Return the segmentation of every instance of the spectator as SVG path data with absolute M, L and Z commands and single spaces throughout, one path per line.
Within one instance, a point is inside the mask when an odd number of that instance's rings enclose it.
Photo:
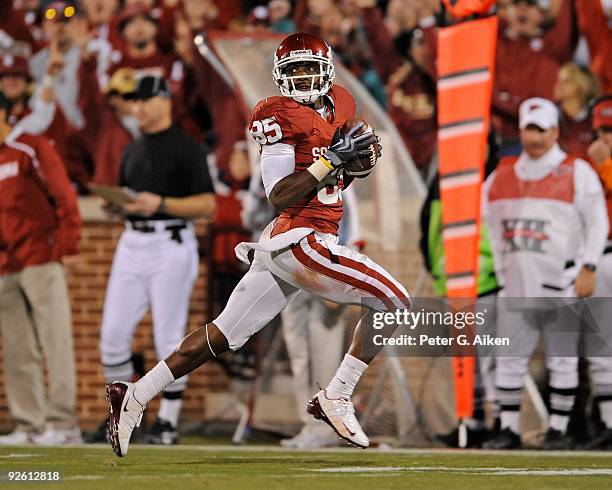
M 207 59 L 195 52 L 191 55 L 192 64 L 186 64 L 185 91 L 185 99 L 189 114 L 200 115 L 206 111 L 210 111 L 215 140 L 214 153 L 216 166 L 222 171 L 227 171 L 232 151 L 235 143 L 244 139 L 244 129 L 246 125 L 244 110 L 236 96 L 233 89 Z M 195 51 L 195 45 L 190 48 Z
M 211 30 L 225 30 L 230 28 L 230 24 L 238 18 L 242 14 L 241 7 L 241 2 L 238 0 L 208 0 L 183 0 L 182 5 L 183 13 L 190 24 L 191 28 L 195 31 L 199 32 Z
M 88 62 L 84 62 L 81 67 L 81 84 L 89 88 L 81 91 L 80 101 L 82 112 L 96 116 L 88 118 L 86 129 L 90 139 L 93 143 L 91 149 L 94 160 L 94 173 L 91 181 L 99 184 L 118 185 L 121 158 L 127 146 L 140 135 L 138 122 L 133 113 L 131 97 L 135 89 L 136 77 L 135 71 L 130 68 L 121 68 L 115 72 L 102 93 L 96 82 L 95 71 Z
M 570 61 L 577 45 L 578 39 L 578 33 L 575 27 L 575 18 L 572 0 L 513 0 L 509 15 L 516 16 L 525 37 L 529 39 L 529 43 L 532 50 L 544 53 L 558 63 L 563 64 Z
M 559 138 L 559 144 L 564 151 L 583 159 L 587 159 L 587 150 L 592 140 L 592 134 L 591 121 L 589 115 L 589 102 L 596 97 L 596 80 L 589 71 L 573 63 L 567 63 L 560 68 L 554 90 L 554 99 L 560 109 Z
M 584 35 L 586 39 L 590 55 L 590 67 L 592 71 L 598 78 L 600 89 L 602 93 L 612 93 L 612 63 L 610 63 L 610 52 L 612 52 L 612 7 L 609 0 L 575 0 L 576 12 L 580 30 Z
M 597 265 L 604 249 L 608 228 L 603 192 L 597 176 L 588 163 L 563 152 L 558 145 L 558 110 L 550 100 L 531 98 L 520 105 L 520 134 L 523 151 L 520 156 L 503 159 L 494 173 L 489 176 L 483 190 L 483 214 L 490 231 L 497 278 L 503 288 L 499 297 L 533 299 L 530 303 L 511 303 L 517 299 L 498 302 L 497 336 L 510 338 L 510 348 L 497 357 L 496 385 L 501 412 L 501 432 L 484 446 L 490 449 L 507 449 L 521 447 L 519 426 L 524 376 L 527 372 L 529 359 L 538 342 L 541 327 L 546 341 L 547 365 L 550 372 L 549 383 L 551 414 L 542 449 L 571 449 L 573 441 L 565 435 L 578 384 L 578 349 L 579 333 L 576 325 L 568 332 L 560 329 L 559 320 L 553 325 L 550 315 L 535 322 L 530 321 L 529 308 L 538 305 L 536 298 L 570 297 L 589 298 L 594 292 Z M 556 304 L 550 299 L 539 302 L 549 307 Z
M 291 3 L 287 0 L 270 0 L 268 4 L 270 27 L 270 31 L 280 34 L 289 34 L 296 31 L 296 26 L 290 16 L 291 12 Z
M 599 340 L 586 335 L 585 342 L 591 354 L 597 353 L 589 358 L 589 362 L 594 394 L 593 402 L 598 406 L 603 429 L 589 444 L 589 449 L 612 449 L 612 361 L 610 351 L 612 330 L 609 323 L 610 314 L 609 299 L 612 295 L 612 225 L 607 245 L 599 265 L 594 296 L 602 299 L 594 302 L 589 308 L 596 320 L 601 332 L 606 336 L 604 343 L 607 347 L 607 352 L 601 350 L 601 344 L 597 346 L 589 345 L 588 341 Z M 589 148 L 589 155 L 602 180 L 606 194 L 609 221 L 612 220 L 612 95 L 607 95 L 597 100 L 593 107 L 593 128 L 596 132 L 597 138 Z
M 10 116 L 14 125 L 10 138 L 15 138 L 23 133 L 39 135 L 47 131 L 55 116 L 54 92 L 51 85 L 45 85 L 34 98 L 30 96 L 30 86 L 31 78 L 29 74 L 27 59 L 7 53 L 0 56 L 0 92 L 11 101 L 12 108 Z
M 427 69 L 428 53 L 422 30 L 418 28 L 403 34 L 398 44 L 403 47 L 404 59 L 399 55 L 391 38 L 383 23 L 380 10 L 375 7 L 363 8 L 363 21 L 372 49 L 376 54 L 372 60 L 380 77 L 385 83 L 388 95 L 388 108 L 389 114 L 399 131 L 418 168 L 425 172 L 434 153 L 437 136 L 436 107 L 436 90 L 435 83 Z
M 266 32 L 269 28 L 269 12 L 267 7 L 260 5 L 254 8 L 250 13 L 247 20 L 247 24 L 245 27 L 245 33 L 251 34 L 257 32 Z
M 123 46 L 118 60 L 116 60 L 111 69 L 111 73 L 122 67 L 128 67 L 166 78 L 175 82 L 180 82 L 182 75 L 179 67 L 174 65 L 177 60 L 173 55 L 161 52 L 157 45 L 156 38 L 158 31 L 158 22 L 152 14 L 151 9 L 141 2 L 136 2 L 125 7 L 118 16 L 117 27 L 121 35 Z
M 117 247 L 105 299 L 100 341 L 101 355 L 106 381 L 131 380 L 133 373 L 131 346 L 136 327 L 150 306 L 153 317 L 153 338 L 158 357 L 162 358 L 172 352 L 186 331 L 190 295 L 198 273 L 198 250 L 192 219 L 201 216 L 210 217 L 214 210 L 214 196 L 205 155 L 199 146 L 172 123 L 171 94 L 166 81 L 159 77 L 148 75 L 139 79 L 135 93 L 135 110 L 143 135 L 128 146 L 123 156 L 120 175 L 120 185 L 133 189 L 137 194 L 134 201 L 124 205 L 122 211 L 126 216 L 126 228 Z M 180 378 L 165 390 L 156 422 L 145 440 L 155 444 L 175 444 L 178 438 L 177 428 L 186 378 Z
M 46 135 L 53 140 L 59 153 L 66 165 L 69 176 L 82 193 L 87 193 L 86 185 L 90 178 L 93 168 L 91 156 L 87 150 L 88 145 L 82 132 L 85 126 L 85 118 L 78 105 L 79 87 L 78 73 L 81 60 L 82 46 L 75 42 L 76 34 L 84 20 L 77 18 L 75 4 L 71 0 L 48 2 L 42 11 L 43 18 L 42 25 L 47 46 L 36 53 L 30 60 L 30 72 L 34 80 L 41 87 L 52 85 L 55 94 L 56 108 L 55 118 Z
M 498 37 L 492 101 L 491 124 L 502 140 L 501 155 L 518 155 L 520 151 L 518 132 L 518 108 L 522 101 L 531 97 L 553 98 L 553 90 L 560 64 L 541 50 L 535 50 L 532 41 L 539 39 L 546 18 L 537 3 L 531 0 L 513 0 L 507 12 L 507 25 L 500 30 Z M 535 43 L 536 48 L 542 44 Z
M 596 133 L 596 137 L 589 147 L 587 153 L 591 163 L 597 172 L 602 182 L 606 196 L 607 205 L 610 224 L 609 246 L 612 246 L 612 95 L 608 94 L 597 99 L 593 105 L 592 110 L 593 115 L 592 119 L 593 129 Z M 612 248 L 606 247 L 604 255 L 604 263 L 603 274 L 600 279 L 607 282 L 609 266 L 608 262 L 612 257 Z M 609 275 L 612 276 L 612 270 Z
M 147 6 L 141 2 L 136 2 L 127 6 L 119 15 L 117 27 L 121 33 L 124 44 L 120 55 L 111 68 L 111 74 L 119 68 L 126 67 L 135 69 L 138 74 L 147 74 L 164 77 L 170 84 L 170 88 L 173 95 L 173 120 L 182 122 L 188 115 L 185 105 L 184 82 L 184 65 L 174 52 L 163 52 L 158 45 L 156 37 L 159 31 L 159 20 Z
M 49 446 L 82 442 L 80 431 L 76 424 L 76 371 L 74 358 L 70 307 L 64 267 L 73 268 L 78 262 L 78 242 L 80 230 L 80 218 L 76 200 L 60 158 L 45 138 L 24 134 L 11 141 L 7 139 L 12 130 L 9 118 L 12 103 L 0 93 L 0 322 L 4 355 L 4 375 L 9 408 L 16 423 L 15 431 L 0 439 L 0 444 L 20 445 L 32 442 Z M 44 357 L 48 376 L 48 397 L 45 396 Z
M 19 55 L 26 57 L 30 56 L 36 49 L 40 40 L 35 38 L 32 32 L 32 25 L 36 16 L 34 12 L 38 9 L 38 0 L 29 0 L 31 5 L 18 5 L 25 2 L 6 0 L 0 3 L 0 50 L 10 48 L 14 49 Z M 32 8 L 33 12 L 29 12 L 21 7 L 25 7 Z M 40 35 L 39 31 L 35 31 Z
M 182 5 L 184 18 L 188 23 L 191 30 L 195 32 L 200 32 L 214 27 L 215 23 L 215 20 L 219 18 L 220 10 L 212 0 L 183 0 Z
M 95 53 L 98 58 L 98 62 L 97 67 L 99 75 L 103 75 L 108 71 L 111 60 L 113 46 L 119 46 L 121 41 L 119 35 L 112 22 L 114 16 L 117 12 L 119 8 L 119 0 L 81 0 L 80 3 L 83 9 L 87 22 L 86 26 L 88 39 L 87 48 L 90 53 Z

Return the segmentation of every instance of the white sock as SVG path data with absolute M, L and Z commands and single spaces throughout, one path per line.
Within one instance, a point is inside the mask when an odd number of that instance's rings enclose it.
M 549 420 L 549 427 L 558 431 L 565 433 L 567 429 L 567 427 L 569 420 L 569 416 L 556 414 L 551 414 Z
M 349 400 L 360 378 L 368 365 L 360 360 L 347 353 L 332 379 L 326 389 L 326 394 L 330 399 L 345 398 Z
M 160 405 L 158 413 L 158 418 L 168 422 L 175 428 L 178 426 L 178 421 L 182 404 L 182 399 L 173 399 L 161 398 Z
M 134 392 L 134 396 L 139 403 L 145 405 L 160 393 L 170 384 L 175 380 L 170 370 L 165 361 L 160 361 L 159 363 L 137 382 Z
M 599 404 L 600 416 L 602 421 L 607 429 L 612 428 L 612 400 L 607 400 L 603 401 L 600 401 Z
M 508 428 L 518 435 L 520 432 L 520 411 L 502 410 L 500 414 L 501 426 L 502 429 Z

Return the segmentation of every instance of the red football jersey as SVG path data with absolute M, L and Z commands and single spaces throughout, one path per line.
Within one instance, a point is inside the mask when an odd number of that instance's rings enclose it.
M 311 107 L 298 103 L 287 97 L 277 96 L 264 99 L 257 104 L 251 115 L 249 126 L 251 136 L 262 146 L 283 143 L 293 146 L 295 151 L 295 172 L 305 171 L 330 145 L 335 130 L 355 115 L 356 106 L 351 94 L 341 86 L 333 85 L 325 98 L 330 105 L 327 120 Z M 282 212 L 272 232 L 272 236 L 296 227 L 307 227 L 325 233 L 336 234 L 342 214 L 342 202 L 341 198 L 342 178 L 329 175 L 310 193 L 293 205 Z

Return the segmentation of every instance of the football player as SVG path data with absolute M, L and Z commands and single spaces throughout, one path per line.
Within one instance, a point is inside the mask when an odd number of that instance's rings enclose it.
M 362 122 L 341 130 L 345 122 L 355 116 L 355 102 L 347 90 L 334 84 L 334 67 L 330 48 L 322 39 L 300 32 L 284 39 L 275 53 L 273 77 L 282 95 L 264 99 L 253 110 L 249 127 L 251 136 L 261 145 L 261 173 L 266 196 L 279 214 L 268 226 L 257 243 L 242 243 L 236 247 L 236 255 L 251 267 L 234 290 L 223 312 L 212 322 L 202 326 L 184 338 L 174 353 L 156 366 L 136 383 L 116 382 L 106 387 L 110 403 L 110 441 L 118 457 L 127 454 L 130 437 L 135 427 L 140 423 L 145 405 L 172 382 L 229 349 L 236 350 L 272 319 L 302 290 L 341 304 L 363 304 L 368 307 L 356 328 L 353 341 L 340 366 L 328 386 L 317 393 L 309 403 L 308 412 L 329 424 L 340 437 L 360 447 L 368 447 L 369 441 L 358 422 L 350 399 L 357 382 L 378 351 L 370 340 L 373 315 L 377 311 L 392 311 L 410 308 L 410 300 L 406 289 L 385 270 L 366 256 L 338 243 L 337 233 L 342 211 L 342 189 L 351 182 L 343 176 L 343 165 L 358 157 L 368 161 L 373 152 L 379 153 L 378 139 Z

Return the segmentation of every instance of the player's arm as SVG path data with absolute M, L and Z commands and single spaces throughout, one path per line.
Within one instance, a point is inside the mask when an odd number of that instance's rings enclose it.
M 331 172 L 340 168 L 346 162 L 369 151 L 370 145 L 376 142 L 376 136 L 371 133 L 357 135 L 363 125 L 356 125 L 343 135 L 337 128 L 330 146 L 325 154 L 308 167 L 305 172 L 295 172 L 295 159 L 292 146 L 283 143 L 263 146 L 261 163 L 264 186 L 270 202 L 277 212 L 281 212 L 294 204 L 313 190 Z
M 312 172 L 311 174 L 310 167 L 307 172 L 294 172 L 284 177 L 277 182 L 268 196 L 269 201 L 277 212 L 280 213 L 297 202 L 317 187 L 319 181 Z M 330 170 L 321 168 L 321 179 L 328 174 Z M 263 166 L 263 157 L 262 159 L 262 168 Z

